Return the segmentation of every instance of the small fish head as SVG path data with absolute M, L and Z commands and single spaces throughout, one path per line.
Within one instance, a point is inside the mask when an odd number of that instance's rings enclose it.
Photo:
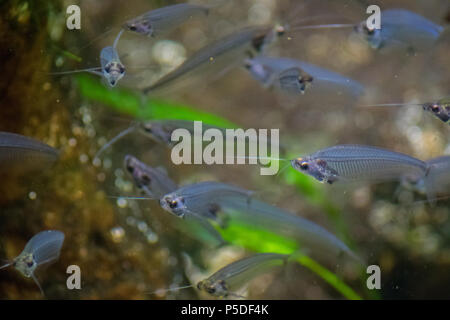
M 186 208 L 184 198 L 176 195 L 168 194 L 170 195 L 166 195 L 161 199 L 160 200 L 160 204 L 163 209 L 169 212 L 170 212 L 178 217 L 183 218 L 185 214 L 185 210 Z
M 259 32 L 253 37 L 252 42 L 252 48 L 258 53 L 262 53 L 266 48 L 268 46 L 272 44 L 279 38 L 284 35 L 286 31 L 286 27 L 279 24 L 274 25 L 276 26 L 270 26 L 269 28 L 265 28 Z
M 133 32 L 145 35 L 150 36 L 153 34 L 153 30 L 150 22 L 146 19 L 139 19 L 137 20 L 133 20 L 126 22 L 123 26 L 123 28 L 131 32 Z
M 143 165 L 141 162 L 134 157 L 130 155 L 126 155 L 124 161 L 124 165 L 126 170 L 131 176 L 134 180 L 137 185 L 138 188 L 141 188 L 143 186 L 150 186 L 152 180 L 142 167 Z
M 299 72 L 288 74 L 281 74 L 279 79 L 281 87 L 288 91 L 292 91 L 295 93 L 299 93 L 304 94 L 306 90 L 310 87 L 313 81 L 313 77 L 302 70 L 296 70 Z
M 288 29 L 288 27 L 284 25 L 277 23 L 270 29 L 263 32 L 257 36 L 253 39 L 253 46 L 257 52 L 263 52 L 266 47 L 274 43 L 275 41 L 284 36 Z
M 112 87 L 115 87 L 119 80 L 122 79 L 125 74 L 125 68 L 123 64 L 119 61 L 112 61 L 105 65 L 103 72 L 108 84 Z
M 319 159 L 312 159 L 308 157 L 303 158 L 298 158 L 291 161 L 291 165 L 297 170 L 313 177 L 317 180 L 321 182 L 326 182 L 330 183 L 334 182 L 336 176 L 336 172 L 328 167 L 326 161 Z
M 36 262 L 35 262 L 32 254 L 28 252 L 22 252 L 19 256 L 15 258 L 12 264 L 13 268 L 14 267 L 26 277 L 31 277 L 33 273 L 37 266 Z
M 228 289 L 225 281 L 223 280 L 210 281 L 209 279 L 206 279 L 201 281 L 197 284 L 197 288 L 202 291 L 204 291 L 211 295 L 218 297 L 226 297 L 228 294 Z
M 314 80 L 314 77 L 313 77 L 309 74 L 303 71 L 303 72 L 300 73 L 300 78 L 299 76 L 298 80 L 300 84 L 303 89 L 303 92 L 311 86 Z
M 140 126 L 141 131 L 147 136 L 159 143 L 170 145 L 172 144 L 171 137 L 171 130 L 168 130 L 161 124 L 153 122 L 143 122 Z
M 138 164 L 138 160 L 134 157 L 130 155 L 126 155 L 124 158 L 124 165 L 127 172 L 131 175 L 133 175 L 134 171 Z
M 437 117 L 444 122 L 446 122 L 450 120 L 450 108 L 449 106 L 445 106 L 441 104 L 437 103 L 428 103 L 423 105 L 424 110 L 432 113 Z
M 381 29 L 376 29 L 368 28 L 365 20 L 354 27 L 354 31 L 365 41 L 374 49 L 380 49 L 383 43 L 381 33 Z

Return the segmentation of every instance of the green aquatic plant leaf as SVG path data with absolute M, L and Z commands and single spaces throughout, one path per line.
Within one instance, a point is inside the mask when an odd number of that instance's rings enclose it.
M 119 112 L 127 114 L 141 120 L 158 119 L 194 120 L 201 121 L 209 125 L 227 128 L 236 128 L 237 125 L 222 117 L 206 112 L 198 110 L 192 107 L 180 104 L 147 97 L 135 92 L 131 90 L 119 88 L 110 89 L 105 86 L 97 79 L 88 75 L 81 74 L 76 76 L 81 95 L 87 99 L 101 103 Z
M 79 63 L 82 62 L 82 58 L 71 52 L 67 50 L 65 50 L 59 47 L 54 44 L 52 44 L 51 47 L 56 52 L 67 58 L 71 60 L 73 60 Z

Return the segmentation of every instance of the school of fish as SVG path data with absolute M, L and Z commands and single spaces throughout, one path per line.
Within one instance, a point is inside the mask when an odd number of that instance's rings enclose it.
M 172 180 L 164 166 L 154 167 L 127 153 L 123 158 L 123 167 L 134 187 L 145 201 L 153 201 L 180 223 L 193 223 L 217 241 L 217 247 L 227 246 L 229 242 L 220 232 L 236 221 L 264 229 L 289 239 L 298 245 L 299 250 L 283 254 L 270 252 L 251 254 L 219 269 L 199 282 L 166 291 L 194 288 L 215 297 L 240 299 L 239 289 L 260 274 L 279 268 L 284 268 L 298 256 L 307 255 L 326 265 L 335 265 L 347 260 L 359 267 L 366 265 L 365 257 L 354 251 L 350 245 L 326 228 L 298 214 L 263 201 L 257 190 L 248 190 L 239 186 L 218 181 L 203 181 L 181 185 Z M 148 86 L 134 88 L 142 94 L 149 95 L 182 82 L 188 83 L 194 73 L 204 76 L 228 71 L 230 67 L 243 69 L 261 86 L 261 90 L 272 90 L 299 99 L 315 92 L 330 97 L 346 96 L 357 100 L 369 89 L 357 80 L 320 66 L 290 57 L 268 55 L 268 47 L 276 45 L 277 40 L 303 30 L 342 29 L 359 36 L 373 50 L 401 50 L 418 52 L 429 49 L 438 41 L 445 28 L 416 13 L 403 9 L 389 9 L 381 12 L 382 28 L 373 30 L 367 27 L 364 20 L 348 24 L 286 25 L 265 25 L 245 26 L 203 47 L 186 59 L 183 63 Z M 318 148 L 312 153 L 299 154 L 293 159 L 272 159 L 286 162 L 301 175 L 307 175 L 331 188 L 344 184 L 362 185 L 393 182 L 425 196 L 431 205 L 442 196 L 450 196 L 450 155 L 443 155 L 430 159 L 419 159 L 403 153 L 372 145 L 341 144 Z M 124 22 L 112 45 L 100 50 L 100 67 L 51 73 L 62 76 L 77 72 L 86 72 L 97 75 L 113 91 L 128 75 L 128 70 L 121 60 L 119 43 L 126 35 L 141 37 L 139 41 L 151 41 L 179 28 L 192 19 L 205 19 L 222 4 L 218 2 L 210 5 L 182 3 L 154 9 Z M 0 159 L 3 171 L 18 178 L 34 172 L 49 170 L 59 158 L 61 151 L 32 138 L 14 133 L 0 132 Z M 44 230 L 31 237 L 21 253 L 6 262 L 0 268 L 14 267 L 24 276 L 34 280 L 43 295 L 44 291 L 34 272 L 44 265 L 56 262 L 60 256 L 65 236 L 61 230 Z M 104 152 L 118 140 L 136 132 L 168 148 L 173 148 L 172 132 L 181 127 L 193 133 L 193 121 L 180 119 L 138 121 L 103 145 L 97 152 L 95 159 L 101 159 Z M 421 103 L 391 102 L 370 104 L 358 107 L 370 110 L 382 107 L 418 106 L 442 122 L 450 125 L 450 99 L 443 98 Z M 209 125 L 207 127 L 225 132 L 226 128 Z

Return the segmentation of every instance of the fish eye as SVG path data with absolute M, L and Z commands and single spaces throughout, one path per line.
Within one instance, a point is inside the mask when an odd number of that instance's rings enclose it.
M 312 83 L 314 80 L 314 78 L 310 76 L 300 76 L 299 78 L 299 82 L 303 84 L 305 84 Z
M 122 75 L 125 71 L 125 68 L 122 66 L 119 67 L 119 71 Z
M 32 261 L 28 262 L 27 263 L 27 267 L 30 268 L 34 265 L 34 262 Z
M 141 176 L 143 183 L 147 185 L 150 184 L 151 180 L 149 176 L 145 174 Z
M 129 25 L 129 30 L 132 31 L 136 31 L 137 29 L 135 25 L 131 25 L 130 27 Z
M 300 164 L 300 168 L 303 170 L 308 170 L 309 166 L 308 162 L 301 162 Z
M 170 201 L 168 201 L 169 207 L 172 209 L 176 208 L 178 205 L 178 201 L 174 200 Z
M 297 83 L 297 84 L 302 85 L 303 90 L 305 87 L 305 85 L 308 81 L 308 79 L 305 79 L 301 76 L 300 76 L 295 79 Z
M 105 67 L 105 70 L 108 74 L 110 71 L 111 67 L 112 66 L 108 65 Z
M 438 112 L 439 110 L 439 105 L 435 104 L 431 105 L 431 110 L 434 112 Z
M 211 287 L 207 289 L 207 292 L 211 294 L 214 294 L 216 291 L 217 290 L 213 287 Z
M 375 30 L 376 29 L 371 29 L 366 26 L 364 26 L 364 32 L 365 30 L 366 34 L 371 35 L 373 35 Z
M 130 165 L 127 165 L 126 168 L 128 172 L 132 174 L 134 171 L 134 167 Z
M 286 30 L 286 28 L 282 26 L 277 26 L 275 30 L 277 34 L 277 35 L 281 36 L 285 34 Z
M 223 290 L 227 290 L 227 286 L 225 280 L 220 280 L 218 283 L 221 287 Z

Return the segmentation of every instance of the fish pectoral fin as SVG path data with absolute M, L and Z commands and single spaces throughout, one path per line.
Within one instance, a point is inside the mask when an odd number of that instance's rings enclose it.
M 225 295 L 224 298 L 227 297 L 234 297 L 240 299 L 245 299 L 247 298 L 243 296 L 235 293 L 227 293 L 226 297 Z
M 337 181 L 338 181 L 338 180 L 337 176 L 333 175 L 330 175 L 332 176 L 325 178 L 327 179 L 323 181 L 325 181 L 329 184 L 331 185 L 332 184 Z
M 38 287 L 43 297 L 45 298 L 45 294 L 42 287 L 41 286 L 37 278 L 34 274 L 35 273 L 31 274 L 31 276 L 34 281 Z

